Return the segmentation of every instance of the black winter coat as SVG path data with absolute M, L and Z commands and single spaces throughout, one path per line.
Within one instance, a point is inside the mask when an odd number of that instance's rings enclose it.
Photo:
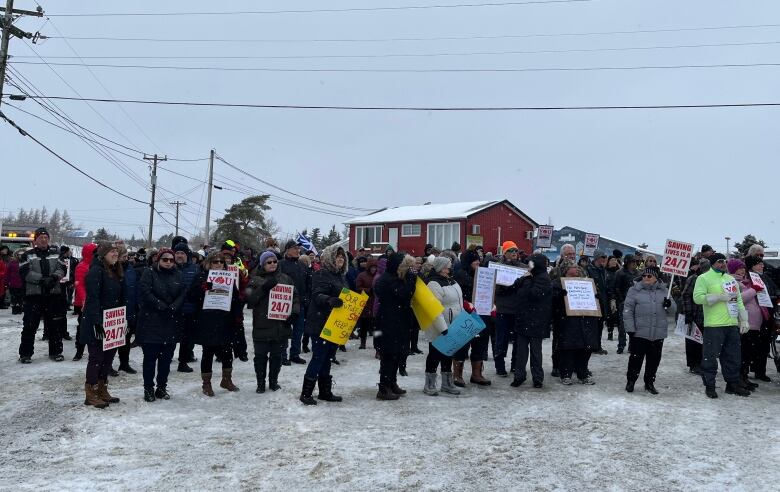
M 207 280 L 209 272 L 200 272 L 193 281 L 187 293 L 186 301 L 190 303 L 194 310 L 193 343 L 206 347 L 230 347 L 236 338 L 236 330 L 243 326 L 242 309 L 242 302 L 240 298 L 237 285 L 233 284 L 233 290 L 230 311 L 226 311 L 211 309 L 204 310 L 203 306 L 206 290 L 203 285 Z
M 103 323 L 103 310 L 125 306 L 125 295 L 123 281 L 116 277 L 111 275 L 103 263 L 99 258 L 92 263 L 85 279 L 86 289 L 86 296 L 79 339 L 80 343 L 89 344 L 97 340 L 94 334 L 94 325 Z
M 305 322 L 305 334 L 317 337 L 319 336 L 332 309 L 328 302 L 330 298 L 337 298 L 340 294 L 342 290 L 348 288 L 344 275 L 323 268 L 319 271 L 314 273 L 312 279 L 312 287 L 311 300 Z
M 633 285 L 636 272 L 632 273 L 627 268 L 623 267 L 615 273 L 614 290 L 614 297 L 618 303 L 624 303 L 628 291 Z
M 589 316 L 567 316 L 566 313 L 564 299 L 564 292 L 559 279 L 553 286 L 553 328 L 556 332 L 558 341 L 557 350 L 584 349 L 590 350 L 599 347 L 600 337 L 600 329 L 601 318 Z
M 279 263 L 277 271 L 280 271 L 291 279 L 294 290 L 298 295 L 302 305 L 308 305 L 311 285 L 309 278 L 309 268 L 297 259 L 283 258 Z
M 181 272 L 177 268 L 166 269 L 156 266 L 144 271 L 140 284 L 140 311 L 138 320 L 137 337 L 138 343 L 148 343 L 167 344 L 180 342 L 183 328 L 181 308 L 186 294 Z
M 548 338 L 550 334 L 553 300 L 553 290 L 550 278 L 546 271 L 536 272 L 533 276 L 525 276 L 517 281 L 517 303 L 519 315 L 516 317 L 515 332 L 530 338 Z
M 273 279 L 279 284 L 293 285 L 293 303 L 291 315 L 299 316 L 300 310 L 300 299 L 297 285 L 291 277 L 278 271 L 271 273 L 254 270 L 247 289 L 248 294 L 246 299 L 248 307 L 253 309 L 253 328 L 252 335 L 254 341 L 286 340 L 292 336 L 292 328 L 289 320 L 276 320 L 267 318 L 270 291 L 263 288 L 267 283 Z
M 496 285 L 495 294 L 495 302 L 498 314 L 508 314 L 513 315 L 520 314 L 517 309 L 516 296 L 516 289 L 515 285 L 509 286 Z M 502 263 L 512 266 L 525 269 L 529 266 L 519 261 L 505 261 Z
M 409 348 L 412 329 L 416 329 L 415 319 L 411 306 L 411 301 L 416 289 L 416 275 L 408 272 L 404 279 L 399 278 L 396 273 L 386 272 L 378 278 L 374 288 L 374 292 L 380 303 L 376 319 L 376 327 L 382 334 L 375 339 L 378 343 L 378 349 L 384 353 L 400 354 Z

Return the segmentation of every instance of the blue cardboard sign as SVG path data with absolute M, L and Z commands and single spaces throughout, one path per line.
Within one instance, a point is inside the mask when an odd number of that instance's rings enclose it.
M 485 324 L 476 312 L 470 314 L 463 310 L 452 322 L 449 327 L 446 334 L 438 336 L 432 343 L 434 347 L 442 353 L 448 356 L 452 356 L 461 348 L 469 342 L 485 328 Z

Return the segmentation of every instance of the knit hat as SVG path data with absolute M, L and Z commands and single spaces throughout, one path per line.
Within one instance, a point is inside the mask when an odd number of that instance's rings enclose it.
M 276 254 L 272 251 L 265 251 L 260 255 L 258 266 L 262 268 L 265 265 L 266 261 L 272 258 L 277 259 L 277 258 Z
M 175 251 L 180 251 L 176 249 L 176 246 L 183 243 L 185 246 L 188 244 L 188 240 L 182 236 L 176 236 L 172 239 L 171 248 Z
M 733 259 L 728 260 L 727 265 L 727 269 L 729 273 L 729 274 L 733 274 L 738 270 L 741 268 L 745 268 L 746 266 L 744 262 L 742 260 L 733 258 Z
M 502 250 L 505 254 L 508 250 L 512 249 L 519 250 L 519 249 L 515 242 L 511 241 L 506 241 L 502 243 Z
M 657 268 L 653 267 L 648 267 L 643 271 L 643 275 L 652 275 L 657 278 L 659 278 L 659 272 Z
M 622 258 L 624 256 L 622 251 L 618 249 L 614 249 L 612 253 L 612 256 L 618 259 Z
M 529 267 L 532 263 L 533 266 L 531 270 L 533 274 L 540 273 L 546 270 L 549 263 L 549 260 L 546 255 L 540 254 L 533 254 L 529 259 Z
M 461 246 L 458 241 L 454 241 L 452 244 L 451 248 L 450 248 L 452 251 L 457 253 L 461 251 Z
M 468 250 L 461 254 L 461 263 L 464 267 L 469 267 L 475 261 L 480 261 L 480 257 L 476 250 Z
M 714 251 L 714 250 L 711 245 L 705 244 L 701 246 L 701 253 L 704 253 L 710 251 Z
M 50 237 L 49 233 L 45 227 L 39 227 L 34 231 L 33 238 L 34 240 L 38 238 L 39 236 L 44 234 Z
M 286 251 L 293 248 L 297 248 L 298 246 L 297 242 L 293 240 L 290 240 L 285 243 L 284 251 Z
M 763 259 L 759 257 L 755 256 L 749 256 L 744 259 L 746 271 L 750 272 L 751 271 L 753 267 L 761 263 L 763 263 Z
M 717 262 L 721 260 L 726 260 L 726 256 L 724 254 L 720 253 L 715 253 L 711 255 L 708 259 L 711 265 L 713 265 Z
M 235 244 L 236 243 L 231 240 L 226 240 L 222 245 L 220 249 L 222 251 L 227 251 L 234 252 L 236 248 Z
M 97 250 L 97 256 L 102 258 L 106 256 L 111 250 L 118 250 L 118 246 L 110 242 L 105 241 L 101 241 L 98 245 Z
M 63 254 L 69 251 L 70 251 L 70 249 L 69 247 L 65 245 L 61 245 L 60 250 L 59 249 L 60 254 Z
M 603 250 L 595 250 L 593 257 L 595 259 L 601 258 L 603 257 L 607 257 Z
M 173 250 L 169 248 L 161 248 L 160 250 L 155 253 L 154 254 L 154 260 L 155 262 L 159 262 L 160 258 L 165 254 L 169 254 L 173 256 L 175 256 L 175 254 Z
M 186 240 L 183 242 L 179 242 L 174 245 L 172 249 L 175 252 L 184 252 L 188 254 L 188 255 L 191 253 L 187 243 Z
M 433 269 L 436 273 L 440 273 L 443 269 L 451 267 L 452 263 L 449 258 L 442 256 L 438 256 L 440 257 L 435 257 L 431 264 Z

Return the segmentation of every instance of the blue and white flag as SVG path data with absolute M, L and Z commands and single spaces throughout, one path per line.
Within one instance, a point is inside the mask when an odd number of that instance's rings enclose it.
M 296 236 L 296 241 L 298 245 L 304 248 L 308 251 L 314 252 L 315 255 L 319 255 L 318 251 L 309 238 L 301 233 L 298 233 L 297 238 Z

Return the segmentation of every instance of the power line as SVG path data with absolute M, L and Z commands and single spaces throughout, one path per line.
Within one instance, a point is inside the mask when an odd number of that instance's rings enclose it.
M 352 43 L 361 42 L 370 43 L 403 42 L 451 41 L 472 40 L 520 39 L 531 38 L 597 36 L 662 33 L 708 31 L 746 29 L 780 28 L 780 24 L 753 24 L 751 25 L 736 25 L 634 30 L 611 31 L 575 32 L 541 33 L 531 34 L 485 35 L 451 36 L 376 38 L 320 38 L 298 39 L 277 39 L 273 38 L 257 39 L 225 38 L 218 39 L 198 38 L 158 38 L 124 37 L 79 36 L 47 36 L 48 39 L 63 39 L 83 41 L 140 42 L 183 43 Z
M 645 105 L 587 105 L 565 106 L 421 106 L 361 106 L 315 105 L 265 104 L 176 101 L 155 100 L 83 98 L 60 96 L 46 96 L 46 99 L 111 103 L 115 102 L 138 104 L 201 107 L 243 108 L 258 109 L 331 110 L 360 111 L 392 111 L 457 112 L 526 111 L 556 111 L 601 110 L 686 109 L 717 108 L 773 107 L 780 106 L 780 102 L 705 103 L 697 104 L 667 104 Z
M 278 10 L 246 11 L 219 11 L 209 12 L 199 11 L 169 12 L 124 12 L 102 13 L 64 14 L 47 14 L 48 17 L 100 17 L 155 16 L 214 16 L 237 15 L 266 15 L 312 13 L 335 13 L 389 11 L 419 10 L 468 8 L 498 7 L 511 6 L 549 4 L 586 3 L 592 0 L 527 0 L 525 1 L 472 3 L 450 4 L 418 5 L 371 7 L 335 8 Z
M 268 182 L 249 173 L 225 160 L 222 156 L 217 155 L 217 159 L 219 160 L 233 169 L 253 179 L 279 191 L 313 202 L 328 206 L 358 211 L 374 211 L 375 209 L 347 206 L 332 203 L 318 200 L 296 193 Z
M 163 55 L 100 55 L 77 57 L 67 55 L 59 56 L 49 56 L 48 59 L 89 59 L 93 60 L 104 59 L 174 60 L 274 60 L 311 59 L 359 59 L 404 58 L 447 57 L 512 55 L 533 54 L 552 54 L 575 53 L 608 52 L 641 51 L 679 49 L 691 49 L 721 47 L 738 47 L 779 45 L 780 41 L 763 41 L 759 42 L 739 42 L 642 46 L 594 48 L 555 49 L 533 50 L 517 50 L 462 52 L 406 53 L 364 54 L 291 55 Z M 24 55 L 12 57 L 16 59 L 36 58 L 33 56 Z
M 447 68 L 425 69 L 396 68 L 388 69 L 356 68 L 293 68 L 190 66 L 123 64 L 93 63 L 89 64 L 78 63 L 57 62 L 12 61 L 13 65 L 40 65 L 107 68 L 165 70 L 200 71 L 251 72 L 280 72 L 303 73 L 511 73 L 534 72 L 570 72 L 613 71 L 659 70 L 682 69 L 720 68 L 771 67 L 778 67 L 780 63 L 769 62 L 765 63 L 698 64 L 660 65 L 625 66 L 567 67 L 490 68 L 485 69 Z
M 148 203 L 125 194 L 111 187 L 99 180 L 93 177 L 79 168 L 57 153 L 49 147 L 33 136 L 19 126 L 12 120 L 7 117 L 1 110 L 0 112 L 0 117 L 17 130 L 22 136 L 26 136 L 60 160 L 81 174 L 103 187 L 119 195 L 136 202 L 148 205 Z

